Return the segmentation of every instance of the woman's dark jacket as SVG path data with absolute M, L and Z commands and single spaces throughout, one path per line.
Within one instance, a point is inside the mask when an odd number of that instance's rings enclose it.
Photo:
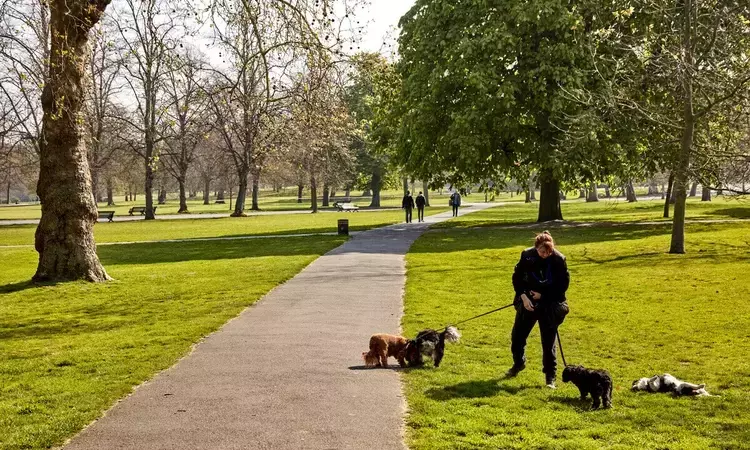
M 521 294 L 535 291 L 541 294 L 540 304 L 561 303 L 566 301 L 565 294 L 569 286 L 570 279 L 565 256 L 556 250 L 548 257 L 544 259 L 539 256 L 536 248 L 532 247 L 523 251 L 520 259 L 515 268 L 512 279 L 517 299 Z

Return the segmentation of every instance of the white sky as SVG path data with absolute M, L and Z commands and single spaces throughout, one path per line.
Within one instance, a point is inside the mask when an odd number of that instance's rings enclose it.
M 362 50 L 375 52 L 380 51 L 386 35 L 392 27 L 395 29 L 401 16 L 407 12 L 414 5 L 414 0 L 372 0 L 372 4 L 364 11 L 360 13 L 363 19 L 368 23 L 366 35 L 362 43 Z M 394 31 L 392 36 L 394 40 L 398 37 L 398 32 Z M 387 49 L 383 49 L 383 53 L 389 53 Z

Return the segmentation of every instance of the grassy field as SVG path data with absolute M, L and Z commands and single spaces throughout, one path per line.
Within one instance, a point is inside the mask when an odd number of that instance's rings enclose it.
M 663 219 L 663 200 L 647 200 L 631 203 L 621 200 L 602 201 L 594 203 L 587 203 L 581 200 L 562 202 L 561 206 L 564 220 L 574 222 L 611 222 L 615 223 L 632 222 L 671 222 L 672 219 Z M 440 227 L 464 227 L 503 226 L 536 222 L 538 214 L 538 203 L 514 203 L 498 208 L 492 208 L 469 215 L 463 216 L 456 221 L 446 222 L 436 226 Z M 750 219 L 750 199 L 721 197 L 710 202 L 702 202 L 698 199 L 689 199 L 686 208 L 686 216 L 688 220 L 721 220 Z M 672 207 L 669 214 L 673 214 Z
M 553 232 L 560 250 L 567 255 L 572 280 L 568 295 L 571 312 L 560 330 L 568 363 L 609 369 L 615 381 L 613 410 L 589 411 L 590 402 L 579 402 L 577 388 L 559 381 L 557 391 L 544 388 L 538 329 L 529 337 L 527 370 L 514 379 L 504 380 L 503 373 L 513 364 L 509 347 L 514 311 L 504 311 L 464 324 L 462 342 L 449 347 L 440 369 L 410 370 L 404 377 L 409 408 L 407 439 L 412 449 L 750 449 L 750 300 L 749 264 L 750 222 L 725 224 L 694 224 L 687 227 L 687 255 L 667 255 L 671 228 L 668 224 L 554 228 Z M 409 336 L 426 327 L 438 327 L 512 302 L 511 273 L 522 249 L 532 245 L 533 230 L 504 229 L 493 225 L 534 220 L 532 211 L 503 207 L 472 214 L 426 234 L 415 243 L 407 257 L 404 331 Z M 692 382 L 706 382 L 708 391 L 721 397 L 707 398 L 674 398 L 665 394 L 632 393 L 629 389 L 633 379 L 666 372 Z M 602 205 L 565 205 L 566 216 L 577 220 L 652 220 L 654 213 L 644 202 L 613 211 Z M 714 203 L 710 206 L 689 204 L 690 217 L 749 217 L 748 205 Z
M 282 215 L 252 216 L 240 218 L 190 219 L 123 222 L 98 222 L 95 227 L 95 236 L 97 243 L 126 242 L 212 237 L 232 237 L 258 235 L 315 233 L 337 232 L 337 219 L 348 218 L 350 231 L 358 231 L 403 221 L 403 213 L 399 210 L 387 210 L 383 211 L 363 211 L 352 213 L 288 214 Z M 33 245 L 36 225 L 0 226 L 0 245 Z M 426 208 L 426 216 L 447 211 L 449 207 L 435 208 Z
M 0 450 L 46 448 L 61 443 L 86 425 L 135 386 L 173 364 L 200 338 L 215 330 L 277 285 L 293 276 L 320 255 L 342 243 L 345 239 L 332 236 L 318 236 L 311 238 L 273 238 L 254 241 L 251 246 L 245 241 L 229 241 L 118 245 L 99 247 L 100 258 L 115 281 L 101 284 L 73 283 L 45 286 L 32 286 L 26 282 L 36 267 L 37 257 L 32 248 L 0 249 L 3 269 L 0 273 L 0 429 Z
M 259 207 L 264 211 L 299 210 L 305 210 L 310 208 L 310 199 L 305 197 L 302 203 L 297 203 L 296 190 L 287 189 L 277 193 L 270 191 L 263 191 L 259 199 Z M 41 217 L 41 208 L 39 203 L 33 204 L 7 205 L 0 205 L 0 220 L 8 220 L 37 219 Z M 197 214 L 209 213 L 218 214 L 225 213 L 229 215 L 232 211 L 229 207 L 229 199 L 227 195 L 225 204 L 215 204 L 212 196 L 210 205 L 203 205 L 202 199 L 188 199 L 188 206 L 190 213 Z M 130 208 L 134 206 L 144 206 L 145 202 L 142 196 L 133 201 L 125 202 L 121 197 L 115 198 L 116 206 L 110 208 L 104 203 L 99 203 L 98 208 L 102 211 L 115 211 L 115 216 L 127 216 Z M 400 208 L 403 194 L 400 190 L 390 190 L 381 192 L 381 208 Z M 163 215 L 176 214 L 179 208 L 179 200 L 172 194 L 164 205 L 157 205 L 157 216 Z M 448 207 L 449 192 L 443 190 L 443 193 L 431 192 L 430 199 L 435 207 Z M 351 192 L 352 202 L 362 208 L 369 207 L 371 197 L 358 197 L 363 192 Z M 502 193 L 495 196 L 495 201 L 524 201 L 523 196 Z M 463 202 L 485 202 L 484 194 L 474 193 L 463 198 Z M 322 210 L 322 202 L 319 198 L 319 206 Z M 344 192 L 338 192 L 342 197 Z M 250 205 L 249 201 L 246 206 Z

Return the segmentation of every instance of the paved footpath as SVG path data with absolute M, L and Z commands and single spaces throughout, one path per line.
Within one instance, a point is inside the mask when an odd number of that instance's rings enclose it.
M 359 233 L 343 245 L 316 260 L 295 277 L 277 288 L 197 345 L 192 353 L 136 390 L 77 436 L 66 446 L 66 450 L 99 449 L 223 449 L 356 449 L 403 450 L 403 421 L 405 406 L 397 370 L 367 369 L 362 368 L 361 353 L 367 349 L 369 336 L 376 332 L 398 333 L 402 314 L 402 298 L 405 281 L 405 255 L 414 240 L 426 230 L 427 225 L 449 219 L 451 212 L 426 217 L 426 223 L 400 224 Z M 462 214 L 497 205 L 491 203 L 462 207 Z

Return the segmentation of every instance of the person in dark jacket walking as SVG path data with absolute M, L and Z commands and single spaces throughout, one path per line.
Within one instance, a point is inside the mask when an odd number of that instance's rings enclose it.
M 420 191 L 416 199 L 416 206 L 418 210 L 418 222 L 424 222 L 424 210 L 426 203 L 426 199 L 422 192 Z
M 455 191 L 451 194 L 450 199 L 450 205 L 452 206 L 453 212 L 453 217 L 457 217 L 458 215 L 458 210 L 461 205 L 461 196 L 459 192 Z
M 514 364 L 506 373 L 506 377 L 514 377 L 525 368 L 526 359 L 525 350 L 527 339 L 535 323 L 539 322 L 543 357 L 543 369 L 546 385 L 554 390 L 557 369 L 556 350 L 557 329 L 569 311 L 565 295 L 569 285 L 570 279 L 565 256 L 555 249 L 554 241 L 549 232 L 545 231 L 536 236 L 534 247 L 524 250 L 515 268 L 512 280 L 515 292 L 515 307 L 517 311 L 511 337 L 511 348 Z
M 408 190 L 403 198 L 402 203 L 402 207 L 405 211 L 406 217 L 406 223 L 412 223 L 412 211 L 415 206 L 414 200 L 412 196 Z

